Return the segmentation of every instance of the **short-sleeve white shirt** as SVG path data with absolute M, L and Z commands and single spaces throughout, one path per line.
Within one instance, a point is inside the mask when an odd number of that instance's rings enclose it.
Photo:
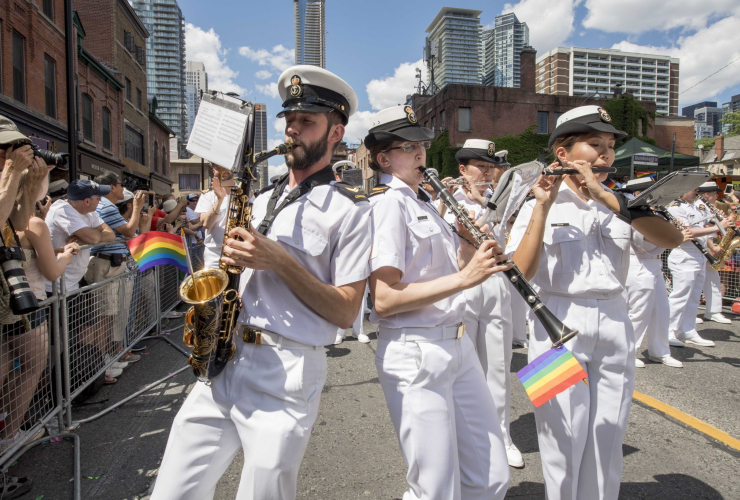
M 215 223 L 210 230 L 203 227 L 204 237 L 204 262 L 205 268 L 217 268 L 219 264 L 220 253 L 222 247 L 225 229 L 225 224 L 228 214 L 230 195 L 227 195 L 222 201 Z M 194 212 L 200 214 L 209 212 L 216 202 L 217 198 L 213 190 L 211 190 L 201 196 Z
M 370 273 L 368 263 L 371 243 L 370 218 L 370 205 L 365 200 L 357 203 L 338 191 L 333 182 L 329 185 L 320 185 L 290 204 L 279 213 L 268 230 L 267 237 L 279 243 L 309 272 L 320 281 L 337 287 L 364 280 Z M 242 277 L 246 282 L 242 296 L 243 307 L 238 322 L 259 329 L 263 329 L 280 334 L 292 340 L 313 346 L 324 346 L 334 342 L 338 327 L 320 316 L 297 296 L 275 272 L 266 270 L 252 270 L 246 269 Z M 257 228 L 266 214 L 267 206 L 272 189 L 255 198 L 253 208 L 253 227 Z
M 688 228 L 704 228 L 708 221 L 707 216 L 694 204 L 681 199 L 678 199 L 668 206 L 668 211 Z M 688 241 L 681 244 L 679 248 L 686 252 L 700 254 L 700 251 L 692 242 Z M 707 236 L 696 237 L 696 240 L 706 247 L 707 243 Z
M 626 281 L 629 265 L 631 226 L 617 218 L 609 209 L 593 201 L 584 201 L 563 182 L 556 200 L 548 213 L 543 241 L 543 248 L 538 268 L 532 283 L 545 293 L 588 299 L 600 299 L 611 298 L 622 293 Z M 535 199 L 524 204 L 512 229 L 511 237 L 506 249 L 512 255 L 519 246 L 532 215 Z
M 83 228 L 96 228 L 105 223 L 96 211 L 86 214 L 81 214 L 65 200 L 57 200 L 50 208 L 45 220 L 50 232 L 53 248 L 60 248 L 65 246 L 69 237 L 77 231 Z M 75 290 L 79 288 L 78 284 L 87 270 L 90 254 L 90 248 L 79 251 L 74 257 L 71 264 L 66 267 L 64 272 L 65 280 L 65 287 L 67 291 Z M 51 282 L 46 280 L 46 291 L 51 292 L 52 288 Z
M 413 283 L 430 281 L 459 272 L 457 260 L 457 237 L 429 201 L 420 200 L 409 186 L 397 178 L 383 173 L 381 183 L 390 187 L 385 193 L 370 197 L 372 209 L 373 243 L 370 264 L 371 272 L 384 267 L 392 267 L 402 272 L 401 283 Z M 457 293 L 445 299 L 413 311 L 403 312 L 381 319 L 373 309 L 369 320 L 387 328 L 418 327 L 432 327 L 455 324 L 461 322 L 465 308 L 465 300 L 462 293 Z
M 475 218 L 479 217 L 483 209 L 481 205 L 474 201 L 470 200 L 461 187 L 454 192 L 453 196 L 458 202 L 468 212 L 473 211 Z M 444 218 L 448 223 L 453 224 L 456 222 L 455 215 L 449 209 L 445 214 Z M 490 194 L 490 190 L 486 190 L 482 196 L 485 197 Z

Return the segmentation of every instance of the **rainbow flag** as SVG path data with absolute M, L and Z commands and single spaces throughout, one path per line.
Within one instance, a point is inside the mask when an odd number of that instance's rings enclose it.
M 635 172 L 636 179 L 637 178 L 642 178 L 649 177 L 653 178 L 657 177 L 657 172 L 645 171 L 641 171 L 639 172 Z
M 172 265 L 186 273 L 189 273 L 185 249 L 182 238 L 178 235 L 160 231 L 150 231 L 126 242 L 134 259 L 138 265 L 140 272 L 152 267 L 160 265 Z
M 518 372 L 517 376 L 524 387 L 535 407 L 540 406 L 568 388 L 587 378 L 587 374 L 572 354 L 567 348 L 562 346 L 551 349 L 538 357 Z
M 616 183 L 613 179 L 607 179 L 607 180 L 603 182 L 603 185 L 612 190 L 617 188 L 618 187 Z

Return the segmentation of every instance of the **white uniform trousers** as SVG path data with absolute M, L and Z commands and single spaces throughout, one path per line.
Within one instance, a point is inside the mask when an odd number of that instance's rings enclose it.
M 534 410 L 546 489 L 547 500 L 617 500 L 622 472 L 622 444 L 626 431 L 634 386 L 635 368 L 634 335 L 623 295 L 603 300 L 541 295 L 548 308 L 569 327 L 579 331 L 576 337 L 565 345 L 588 373 L 588 385 L 580 382 Z M 530 335 L 529 362 L 551 348 L 552 342 L 539 320 L 534 319 L 534 336 Z
M 523 342 L 527 341 L 527 315 L 529 308 L 526 302 L 517 290 L 514 289 L 513 285 L 510 285 L 511 305 L 512 322 L 513 332 L 513 340 Z
M 201 500 L 213 498 L 218 481 L 241 447 L 245 453 L 237 500 L 295 499 L 298 471 L 318 412 L 320 396 L 328 372 L 324 348 L 282 348 L 244 343 L 237 338 L 237 352 L 232 361 L 211 384 L 197 383 L 175 418 L 151 500 Z
M 705 316 L 708 316 L 722 312 L 722 306 L 721 283 L 719 272 L 711 267 L 707 261 L 706 263 L 706 275 L 703 288 L 706 304 Z
M 408 468 L 407 479 L 409 490 L 404 493 L 403 500 L 488 500 L 503 499 L 507 491 L 510 475 L 500 427 L 495 417 L 496 408 L 487 390 L 482 370 L 469 337 L 431 342 L 393 341 L 383 339 L 381 327 L 375 359 L 381 385 L 397 435 L 404 460 Z
M 509 447 L 512 443 L 510 435 L 511 368 L 513 329 L 511 310 L 511 295 L 507 278 L 501 273 L 493 275 L 480 285 L 464 291 L 466 306 L 464 317 L 466 332 L 475 348 L 486 378 L 486 383 L 493 399 L 501 426 L 505 446 Z
M 695 325 L 706 271 L 706 258 L 699 252 L 686 252 L 681 248 L 677 248 L 671 251 L 668 260 L 668 267 L 671 272 L 673 287 L 669 297 L 670 314 L 669 329 L 669 334 L 671 338 L 680 336 L 686 339 L 698 336 Z
M 662 262 L 659 256 L 654 258 L 630 258 L 630 266 L 626 284 L 629 309 L 629 315 L 635 334 L 635 350 L 637 353 L 647 332 L 648 350 L 650 356 L 662 358 L 671 355 L 670 351 L 668 331 L 668 319 L 670 313 L 667 290 L 662 270 Z

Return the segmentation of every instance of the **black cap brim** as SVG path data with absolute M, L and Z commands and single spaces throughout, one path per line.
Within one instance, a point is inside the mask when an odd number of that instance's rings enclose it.
M 463 160 L 478 160 L 497 165 L 502 164 L 498 161 L 497 161 L 495 156 L 488 156 L 488 151 L 465 148 L 458 150 L 455 156 L 456 160 L 459 162 Z
M 410 125 L 410 126 L 397 129 L 392 132 L 382 130 L 378 130 L 374 132 L 370 132 L 365 138 L 364 143 L 366 147 L 371 147 L 379 143 L 396 141 L 419 142 L 431 140 L 434 138 L 434 132 L 428 128 L 416 125 Z
M 713 192 L 720 192 L 720 190 L 718 186 L 714 186 L 710 187 L 706 187 L 706 188 L 699 187 L 699 191 L 700 193 Z
M 302 102 L 294 102 L 284 107 L 277 115 L 278 118 L 284 117 L 287 113 L 295 111 L 301 112 L 316 113 L 327 113 L 335 109 L 328 106 L 324 106 L 319 104 Z
M 617 139 L 625 137 L 629 134 L 625 132 L 617 130 L 614 126 L 609 123 L 603 122 L 585 123 L 575 120 L 571 120 L 557 127 L 549 139 L 548 148 L 552 147 L 553 142 L 558 138 L 566 135 L 590 133 L 595 132 L 610 133 L 614 135 L 616 140 Z

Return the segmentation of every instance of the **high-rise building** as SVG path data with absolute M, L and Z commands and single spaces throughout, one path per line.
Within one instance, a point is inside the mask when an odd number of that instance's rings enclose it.
M 254 149 L 255 153 L 259 153 L 268 149 L 267 121 L 267 112 L 265 104 L 255 104 L 255 128 Z M 266 187 L 269 183 L 268 162 L 266 160 L 257 165 L 259 176 L 259 187 L 261 188 Z
M 181 141 L 184 140 L 186 130 L 185 75 L 185 49 L 184 18 L 176 0 L 129 0 L 150 34 L 146 42 L 146 64 L 148 93 L 157 97 L 158 107 L 158 116 L 174 131 Z
M 325 0 L 294 0 L 295 36 L 295 63 L 318 66 L 324 68 L 326 67 L 326 51 Z
M 187 118 L 185 137 L 186 139 L 193 127 L 194 123 L 199 107 L 201 94 L 208 91 L 208 79 L 204 64 L 196 61 L 186 61 L 186 85 L 185 94 Z
M 521 79 L 520 70 L 520 54 L 523 48 L 529 45 L 529 30 L 526 22 L 520 22 L 514 13 L 496 16 L 494 28 L 483 32 L 483 52 L 484 56 L 483 73 L 483 84 L 488 86 L 509 87 L 519 88 Z
M 557 47 L 537 59 L 536 68 L 536 92 L 546 94 L 581 96 L 603 96 L 613 93 L 617 84 L 621 84 L 622 91 L 633 94 L 636 99 L 656 102 L 656 113 L 660 115 L 678 115 L 679 59 L 663 55 L 623 52 L 617 49 L 594 49 L 574 47 Z
M 688 117 L 693 119 L 695 115 L 694 113 L 696 109 L 707 107 L 717 107 L 719 103 L 711 101 L 704 101 L 702 102 L 688 106 L 682 108 L 681 112 L 682 116 Z
M 740 111 L 740 94 L 731 97 L 731 101 L 726 103 L 722 104 L 723 115 L 731 112 Z M 721 130 L 724 135 L 726 135 L 732 131 L 730 123 L 721 123 Z
M 696 140 L 705 137 L 711 137 L 720 133 L 722 124 L 720 122 L 723 115 L 723 109 L 716 106 L 716 102 L 714 106 L 705 106 L 694 110 L 695 126 Z
M 430 81 L 433 73 L 433 84 L 436 89 L 440 89 L 448 84 L 458 84 L 479 85 L 481 81 L 482 66 L 481 68 L 482 54 L 480 15 L 483 11 L 444 7 L 439 12 L 427 29 L 427 46 L 434 46 L 434 56 L 431 61 Z

